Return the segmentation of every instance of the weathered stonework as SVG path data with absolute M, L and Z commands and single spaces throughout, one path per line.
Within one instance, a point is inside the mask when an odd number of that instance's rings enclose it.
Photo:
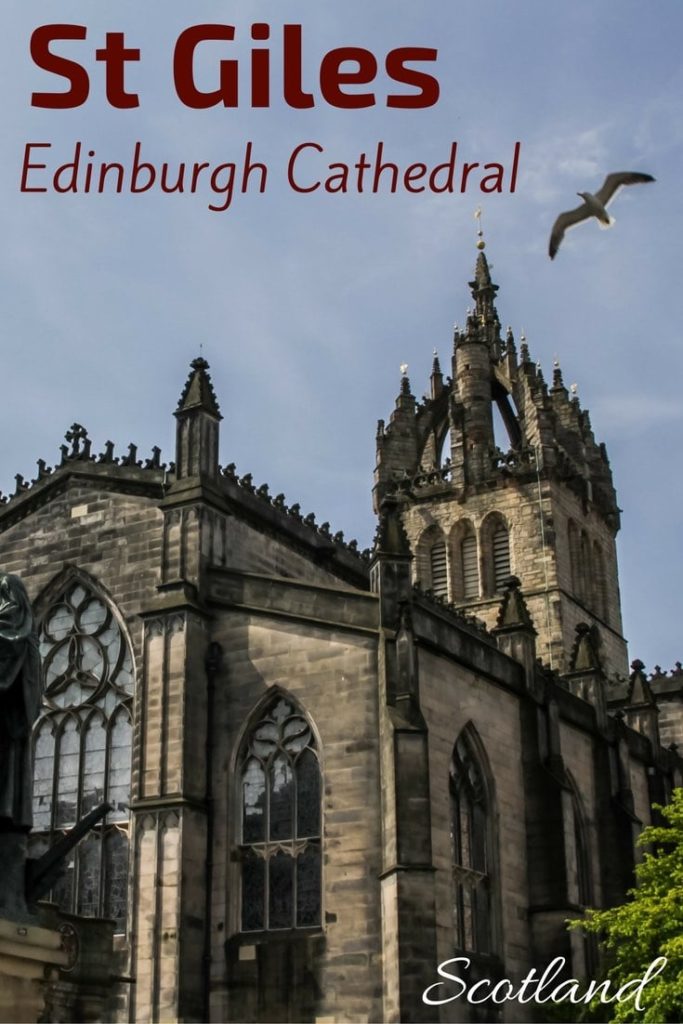
M 38 479 L 0 503 L 0 565 L 24 578 L 41 620 L 72 577 L 85 581 L 110 602 L 132 651 L 135 678 L 127 928 L 115 937 L 117 955 L 88 992 L 86 978 L 62 978 L 53 988 L 54 1019 L 67 1019 L 77 1005 L 103 1006 L 115 1021 L 416 1021 L 469 1019 L 461 1001 L 436 1011 L 421 1000 L 441 961 L 467 951 L 474 976 L 520 978 L 555 955 L 567 955 L 571 971 L 590 971 L 592 951 L 563 924 L 587 904 L 612 905 L 632 883 L 636 835 L 681 778 L 682 761 L 667 745 L 681 735 L 681 674 L 629 672 L 621 623 L 614 537 L 620 520 L 605 451 L 594 440 L 587 415 L 565 391 L 558 369 L 549 390 L 523 348 L 518 362 L 512 334 L 501 339 L 488 267 L 481 255 L 472 287 L 477 308 L 456 338 L 452 381 L 434 364 L 430 398 L 418 407 L 404 378 L 391 424 L 379 428 L 375 493 L 379 531 L 371 554 L 266 488 L 218 463 L 220 413 L 204 359 L 195 360 L 176 413 L 176 463 L 138 459 L 134 446 L 118 460 L 111 445 L 95 457 L 85 430 L 75 424 L 54 471 L 39 463 Z M 243 929 L 245 746 L 265 712 L 278 701 L 289 702 L 313 738 L 322 786 L 320 797 L 321 915 L 316 925 Z M 485 816 L 486 870 L 456 860 L 457 756 L 467 758 Z M 473 941 L 456 910 L 476 875 L 487 902 L 486 928 Z M 513 442 L 507 455 L 495 449 L 491 407 L 497 401 Z M 508 1004 L 504 1020 L 528 1020 L 526 1008 Z M 449 464 L 439 454 L 450 430 Z M 441 538 L 446 560 L 432 557 Z

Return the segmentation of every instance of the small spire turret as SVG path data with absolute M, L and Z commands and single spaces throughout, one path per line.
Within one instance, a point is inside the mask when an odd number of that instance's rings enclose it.
M 177 420 L 176 437 L 176 480 L 191 477 L 217 478 L 219 469 L 218 458 L 219 434 L 219 424 L 222 417 L 208 371 L 209 363 L 201 356 L 191 362 L 191 371 L 180 397 L 177 409 L 174 414 Z
M 435 348 L 431 375 L 430 380 L 430 384 L 431 398 L 434 399 L 443 391 L 443 375 L 441 369 L 437 351 Z
M 498 320 L 495 304 L 495 297 L 499 287 L 492 282 L 488 261 L 484 252 L 480 251 L 477 257 L 474 280 L 469 283 L 472 295 L 475 302 L 475 311 L 478 317 L 483 318 L 485 322 L 489 320 Z
M 564 385 L 561 367 L 558 359 L 556 358 L 553 364 L 553 390 L 560 391 L 565 390 Z

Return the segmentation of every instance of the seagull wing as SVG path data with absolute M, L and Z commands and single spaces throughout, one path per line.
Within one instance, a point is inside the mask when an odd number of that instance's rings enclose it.
M 600 189 L 595 193 L 595 197 L 605 206 L 613 199 L 616 194 L 623 186 L 641 183 L 646 183 L 655 181 L 654 177 L 648 174 L 637 172 L 615 172 L 607 175 Z
M 557 218 L 552 229 L 549 244 L 549 255 L 551 259 L 554 259 L 566 231 L 570 228 L 575 226 L 592 215 L 591 211 L 585 202 L 573 210 L 561 213 Z

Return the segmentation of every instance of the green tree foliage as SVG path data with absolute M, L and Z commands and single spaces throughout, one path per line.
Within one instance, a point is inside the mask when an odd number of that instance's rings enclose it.
M 650 964 L 658 957 L 666 957 L 667 963 L 663 971 L 644 988 L 640 1000 L 643 1012 L 636 1011 L 632 999 L 591 1009 L 609 1011 L 609 1020 L 616 1022 L 642 1021 L 647 1024 L 677 1024 L 683 1020 L 683 789 L 676 789 L 671 804 L 659 809 L 669 826 L 648 826 L 639 837 L 639 845 L 651 849 L 636 868 L 637 886 L 629 892 L 629 900 L 621 906 L 601 911 L 589 910 L 583 920 L 570 923 L 572 927 L 579 927 L 600 936 L 606 952 L 606 977 L 610 979 L 614 991 L 628 981 L 643 977 Z

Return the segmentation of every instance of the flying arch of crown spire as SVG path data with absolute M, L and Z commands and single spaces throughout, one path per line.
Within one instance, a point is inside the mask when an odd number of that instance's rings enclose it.
M 488 260 L 480 246 L 470 287 L 471 303 L 462 328 L 455 327 L 449 376 L 435 350 L 427 393 L 422 401 L 416 399 L 404 366 L 394 412 L 378 429 L 374 500 L 377 512 L 388 497 L 399 503 L 414 559 L 414 581 L 480 615 L 489 626 L 494 625 L 493 602 L 511 571 L 520 578 L 524 591 L 537 593 L 529 601 L 544 658 L 556 666 L 567 662 L 576 618 L 590 612 L 596 624 L 611 631 L 614 660 L 620 671 L 627 665 L 621 627 L 614 538 L 621 522 L 605 446 L 595 441 L 588 412 L 581 408 L 574 389 L 567 390 L 557 360 L 548 385 L 539 364 L 532 359 L 525 336 L 520 334 L 519 350 L 512 329 L 502 330 L 496 304 L 499 286 L 492 281 Z M 567 535 L 569 519 L 578 524 L 584 547 L 600 564 L 598 593 L 590 598 L 560 540 Z M 452 532 L 456 524 L 466 518 L 472 522 L 470 538 Z

